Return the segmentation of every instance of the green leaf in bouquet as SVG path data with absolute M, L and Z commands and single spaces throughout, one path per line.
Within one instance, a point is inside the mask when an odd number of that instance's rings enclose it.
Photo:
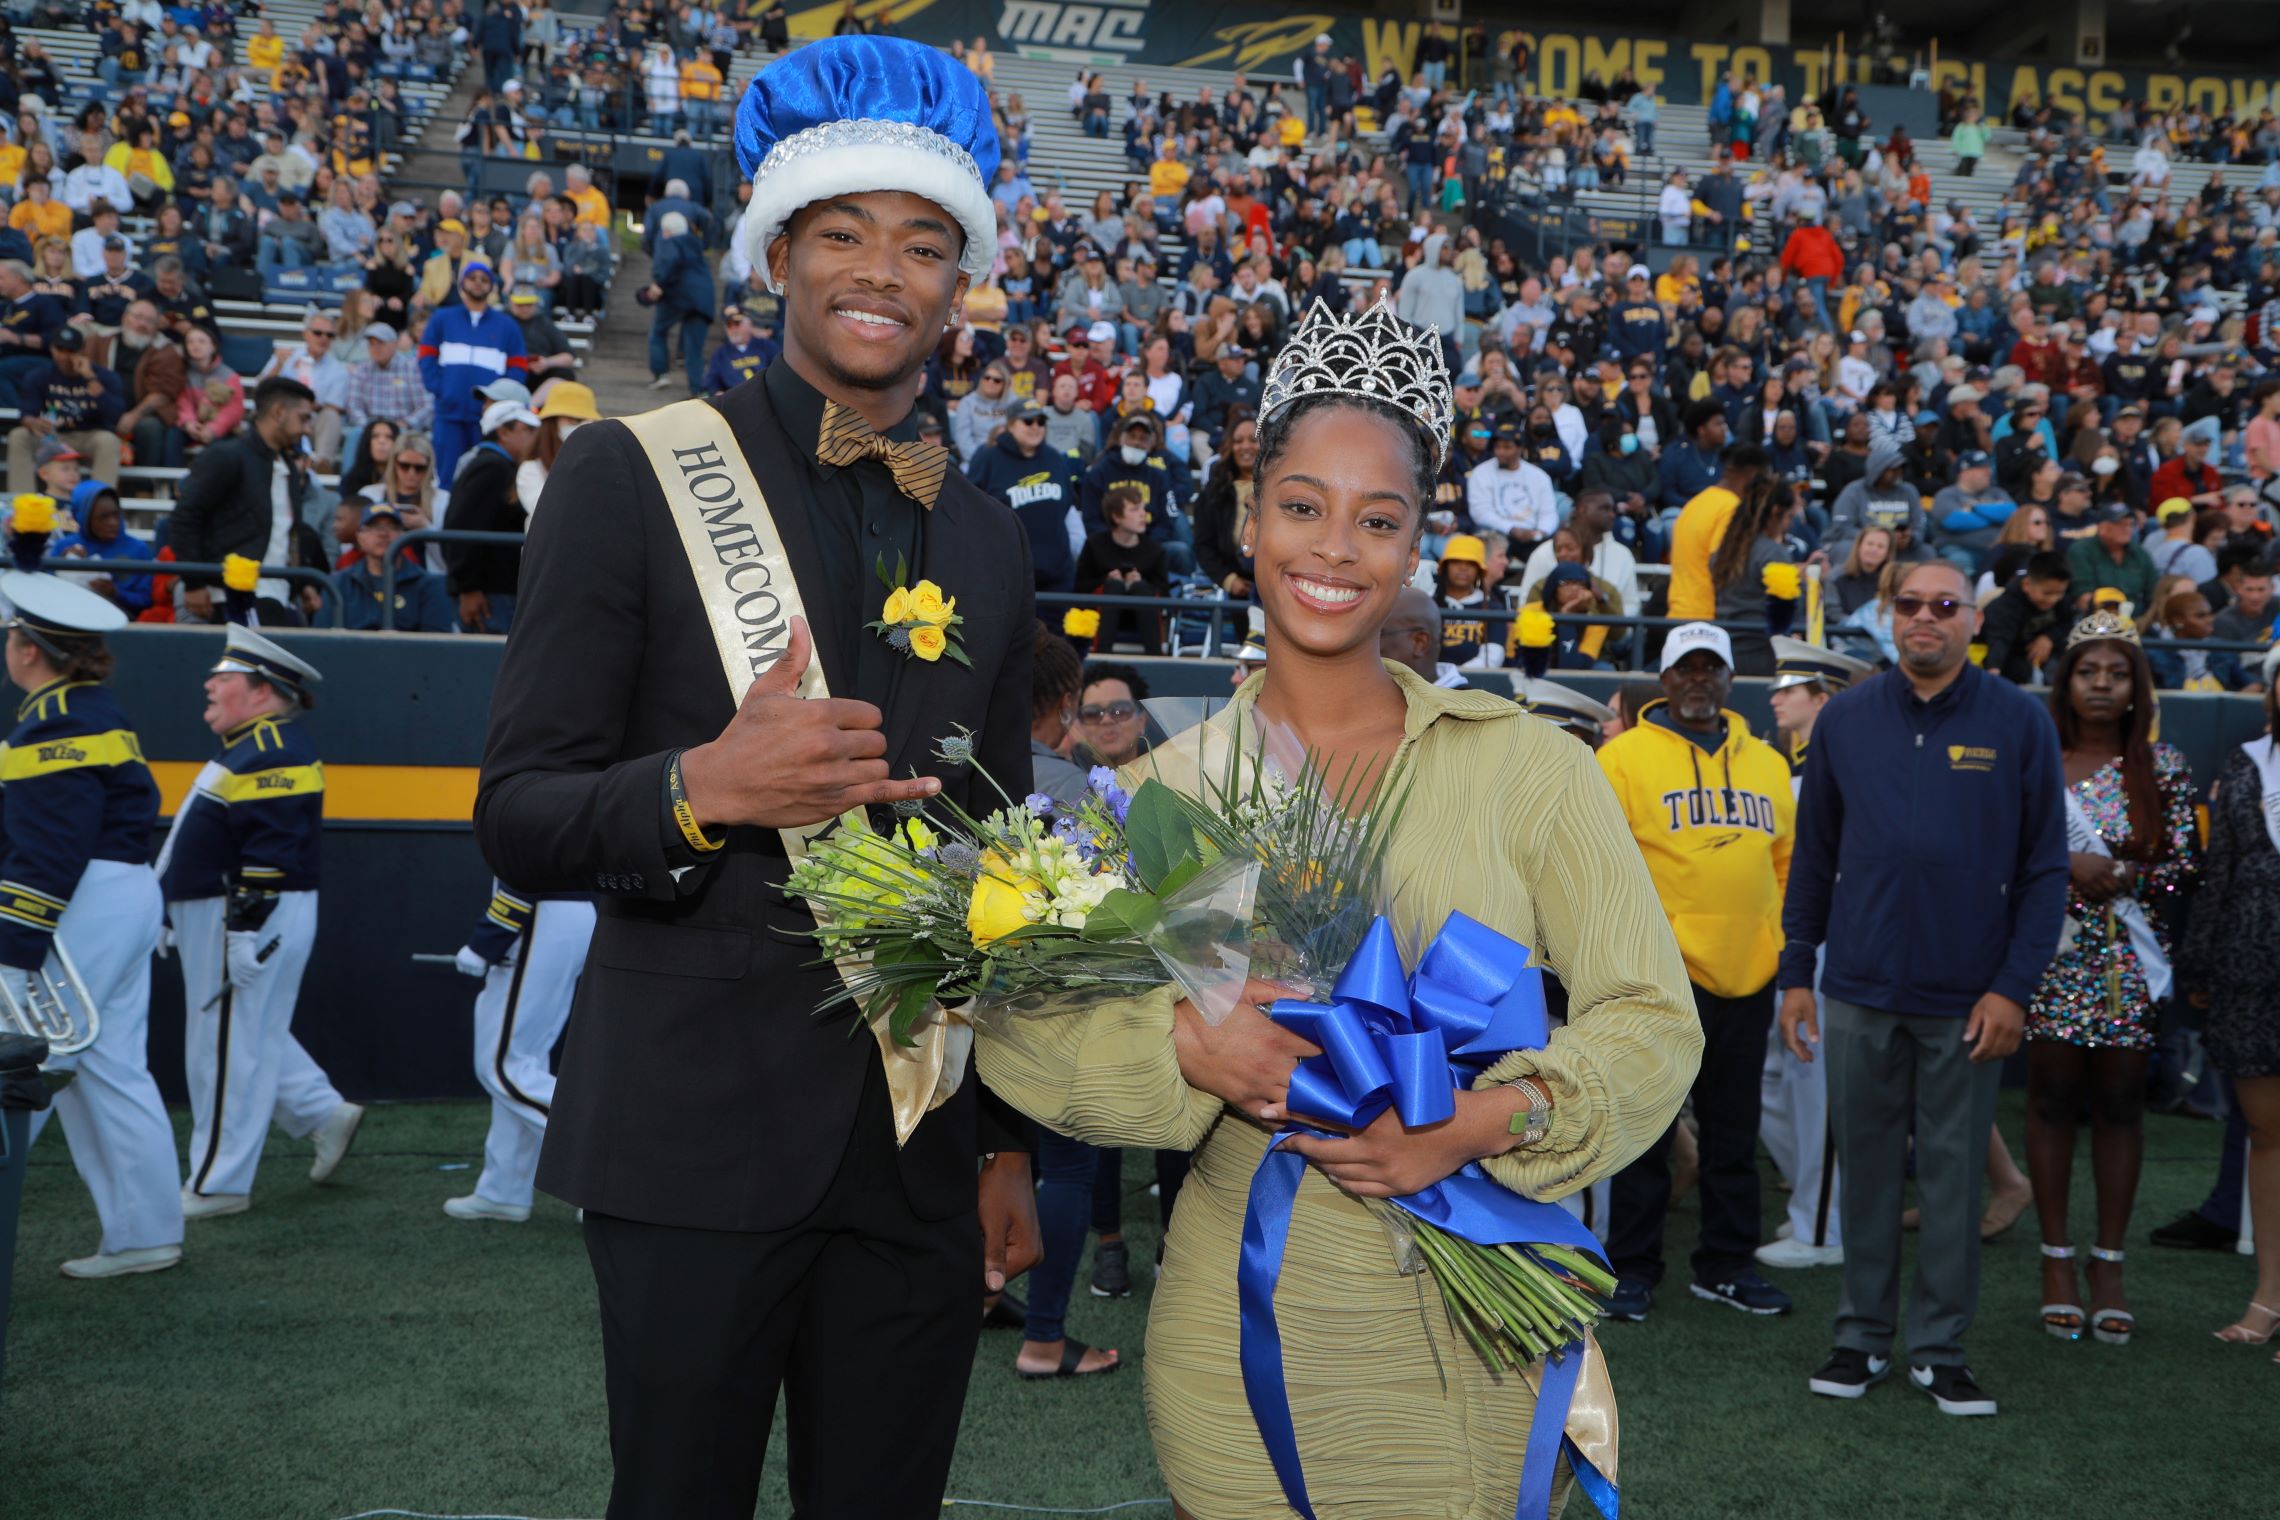
M 889 1027 L 891 1037 L 898 1046 L 909 1048 L 916 1045 L 915 1032 L 922 1017 L 932 1002 L 935 989 L 930 982 L 909 984 L 903 988 L 891 1013 Z
M 1206 867 L 1207 861 L 1200 855 L 1175 865 L 1158 885 L 1156 889 L 1159 896 L 1169 896 L 1178 892 L 1195 879 Z
M 1147 894 L 1118 889 L 1108 893 L 1090 914 L 1082 932 L 1082 938 L 1089 948 L 1100 943 L 1136 940 L 1148 933 L 1156 924 L 1160 911 L 1157 899 Z M 1188 864 L 1183 864 L 1177 870 L 1188 870 Z
M 1132 797 L 1125 821 L 1125 836 L 1137 876 L 1152 893 L 1163 890 L 1162 883 L 1178 865 L 1190 860 L 1201 862 L 1202 854 L 1188 810 L 1177 793 L 1159 781 L 1151 779 L 1142 783 Z

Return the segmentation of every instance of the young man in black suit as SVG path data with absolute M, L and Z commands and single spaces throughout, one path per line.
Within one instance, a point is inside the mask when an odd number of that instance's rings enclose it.
M 938 1024 L 919 1053 L 891 1050 L 844 1012 L 818 1016 L 838 977 L 818 961 L 811 917 L 782 886 L 802 836 L 851 809 L 947 799 L 984 811 L 994 799 L 976 768 L 938 760 L 938 741 L 970 729 L 977 765 L 1018 796 L 1028 789 L 1032 574 L 1021 524 L 918 439 L 912 409 L 926 361 L 993 248 L 983 143 L 912 147 L 910 131 L 864 142 L 881 116 L 942 137 L 979 86 L 945 55 L 906 43 L 851 37 L 814 45 L 769 68 L 741 113 L 761 118 L 755 197 L 740 234 L 784 303 L 785 353 L 761 375 L 718 397 L 580 429 L 558 463 L 523 559 L 520 606 L 496 694 L 476 816 L 480 840 L 500 875 L 534 890 L 590 890 L 601 910 L 564 1051 L 538 1185 L 581 1208 L 602 1314 L 615 1481 L 610 1517 L 751 1517 L 777 1392 L 786 1393 L 792 1505 L 803 1516 L 898 1520 L 939 1511 L 983 1298 L 1036 1259 L 1034 1202 L 1022 1122 L 963 1073 L 964 1031 Z M 873 569 L 901 564 L 957 601 L 965 662 L 923 657 L 868 630 L 888 594 Z M 909 99 L 825 101 L 843 86 Z M 908 1067 L 929 1052 L 938 1062 L 914 1092 Z M 776 134 L 799 137 L 798 152 L 767 156 Z M 990 133 L 986 102 L 961 118 Z

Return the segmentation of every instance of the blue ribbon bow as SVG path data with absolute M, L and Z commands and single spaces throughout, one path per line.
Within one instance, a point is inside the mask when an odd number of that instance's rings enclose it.
M 1392 1108 L 1406 1128 L 1428 1126 L 1454 1117 L 1455 1094 L 1511 1050 L 1543 1048 L 1549 1032 L 1539 970 L 1529 964 L 1528 948 L 1460 913 L 1452 913 L 1426 950 L 1414 975 L 1405 973 L 1391 925 L 1379 916 L 1336 981 L 1329 1004 L 1281 1000 L 1269 1011 L 1272 1020 L 1323 1050 L 1293 1071 L 1286 1110 L 1359 1130 Z M 1250 1188 L 1239 1267 L 1240 1357 L 1248 1403 L 1289 1505 L 1312 1520 L 1285 1382 L 1281 1341 L 1273 1301 L 1305 1159 L 1282 1145 L 1292 1135 L 1326 1132 L 1293 1122 L 1270 1144 Z M 1475 1162 L 1428 1188 L 1391 1200 L 1406 1212 L 1475 1244 L 1559 1244 L 1605 1258 L 1597 1241 L 1567 1210 L 1506 1189 Z M 1548 1513 L 1552 1470 L 1563 1444 L 1585 1492 L 1609 1520 L 1616 1520 L 1616 1492 L 1563 1437 L 1582 1350 L 1578 1342 L 1544 1367 L 1515 1520 L 1539 1520 Z

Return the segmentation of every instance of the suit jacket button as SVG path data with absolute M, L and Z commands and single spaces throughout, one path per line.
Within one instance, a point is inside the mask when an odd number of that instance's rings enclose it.
M 645 889 L 645 879 L 642 874 L 636 873 L 626 878 L 628 890 L 640 891 Z

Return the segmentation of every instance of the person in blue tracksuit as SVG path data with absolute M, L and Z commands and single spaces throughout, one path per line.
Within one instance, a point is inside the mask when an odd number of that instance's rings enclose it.
M 484 1165 L 471 1193 L 446 1200 L 443 1212 L 457 1220 L 523 1222 L 531 1215 L 535 1175 L 555 1085 L 549 1057 L 567 1022 L 597 916 L 593 902 L 582 897 L 522 894 L 495 880 L 489 907 L 455 958 L 460 971 L 483 981 L 474 1008 L 474 1057 L 476 1076 L 492 1099 L 492 1117 L 484 1148 Z
M 1808 1387 L 1830 1397 L 1855 1398 L 1888 1373 L 1898 1330 L 1901 1228 L 1911 1132 L 1922 1225 L 1907 1335 L 1910 1379 L 1948 1415 L 1992 1415 L 1997 1408 L 1964 1364 L 1962 1339 L 1977 1310 L 1982 1177 L 2002 1058 L 2017 1048 L 2030 1001 L 2059 942 L 2070 869 L 2057 730 L 2040 702 L 1968 661 L 1980 618 L 1967 574 L 1942 560 L 1911 567 L 1893 602 L 1899 666 L 1833 697 L 1814 724 L 1783 914 L 1781 1033 L 1798 1060 L 1825 1060 L 1843 1189 L 1840 1210 L 1845 1259 L 1833 1354 Z M 1824 947 L 1823 1015 L 1814 998 L 1816 953 Z
M 459 304 L 442 306 L 428 319 L 418 346 L 418 366 L 424 386 L 436 398 L 433 429 L 435 479 L 440 483 L 453 481 L 456 460 L 480 440 L 480 421 L 486 402 L 476 389 L 508 375 L 519 382 L 527 378 L 527 351 L 521 328 L 508 313 L 491 304 L 497 278 L 489 262 L 471 256 L 458 273 Z
M 1080 508 L 1082 480 L 1076 460 L 1045 445 L 1045 409 L 1031 401 L 1014 406 L 999 437 L 978 452 L 967 472 L 969 480 L 1012 508 L 1029 532 L 1035 585 L 1040 591 L 1067 591 L 1073 586 L 1076 559 L 1084 541 Z
M 353 1138 L 364 1110 L 345 1100 L 290 1032 L 294 1008 L 316 932 L 324 773 L 300 714 L 311 705 L 321 678 L 311 665 L 248 628 L 232 623 L 222 657 L 207 678 L 205 722 L 224 742 L 223 752 L 202 769 L 180 807 L 156 865 L 184 977 L 187 1021 L 185 1063 L 193 1120 L 183 1210 L 192 1219 L 244 1212 L 270 1122 L 316 1146 L 311 1181 L 329 1180 Z
M 75 977 L 97 1013 L 97 1037 L 83 1050 L 49 1060 L 48 1070 L 76 1073 L 51 1106 L 69 1137 L 72 1160 L 94 1201 L 102 1236 L 96 1253 L 61 1263 L 66 1277 L 104 1278 L 162 1270 L 180 1263 L 184 1229 L 172 1128 L 146 1059 L 151 955 L 160 938 L 162 909 L 156 878 L 147 863 L 160 798 L 135 733 L 104 682 L 114 663 L 101 635 L 126 625 L 125 613 L 90 590 L 50 575 L 12 571 L 0 577 L 0 592 L 12 610 L 6 641 L 7 676 L 26 694 L 0 758 L 0 972 L 16 998 L 26 997 L 28 975 L 42 972 L 67 984 Z M 46 536 L 16 534 L 20 550 Z M 39 1113 L 29 1131 L 35 1138 L 46 1113 Z M 37 563 L 37 546 L 20 563 Z

